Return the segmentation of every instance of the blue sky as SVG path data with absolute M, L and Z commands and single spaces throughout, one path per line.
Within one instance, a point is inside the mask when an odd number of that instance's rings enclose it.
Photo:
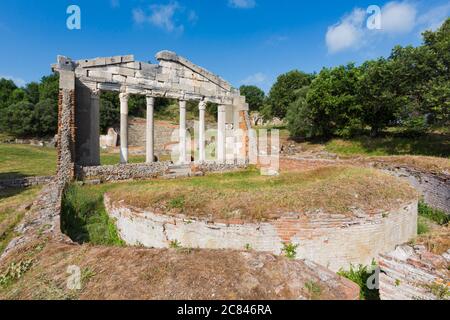
M 155 62 L 154 55 L 162 49 L 171 50 L 223 77 L 234 85 L 255 84 L 267 91 L 279 74 L 295 69 L 311 72 L 318 71 L 322 68 L 352 62 L 360 63 L 368 59 L 389 55 L 391 48 L 395 45 L 419 45 L 421 41 L 420 33 L 427 28 L 435 29 L 450 13 L 450 0 L 383 1 L 317 0 L 310 1 L 278 0 L 122 0 L 41 0 L 2 0 L 0 11 L 0 77 L 12 78 L 20 85 L 26 82 L 39 80 L 42 76 L 50 73 L 50 64 L 54 63 L 58 54 L 65 55 L 76 59 L 127 54 L 134 54 L 138 60 Z M 70 30 L 66 27 L 67 7 L 74 4 L 81 8 L 81 30 Z M 372 15 L 365 12 L 371 4 L 381 7 L 381 30 L 369 30 L 366 25 L 367 19 Z

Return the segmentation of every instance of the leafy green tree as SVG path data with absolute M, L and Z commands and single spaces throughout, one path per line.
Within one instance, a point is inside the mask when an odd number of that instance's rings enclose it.
M 7 106 L 9 102 L 10 97 L 12 93 L 17 87 L 12 80 L 9 80 L 2 78 L 0 80 L 0 109 Z
M 395 75 L 392 61 L 381 58 L 375 61 L 368 61 L 361 66 L 361 76 L 357 84 L 357 89 L 358 101 L 362 108 L 362 120 L 364 124 L 371 127 L 371 136 L 377 136 L 380 131 L 394 121 L 398 106 L 400 105 L 400 100 L 393 90 L 392 85 L 394 81 Z
M 25 88 L 26 96 L 26 100 L 31 103 L 36 104 L 38 103 L 40 99 L 39 94 L 39 83 L 35 82 L 30 82 L 32 83 L 28 83 Z
M 56 134 L 57 129 L 58 115 L 58 106 L 52 99 L 40 100 L 35 106 L 33 114 L 33 133 L 39 136 L 50 136 Z
M 247 86 L 245 85 L 240 87 L 240 94 L 246 97 L 246 101 L 249 105 L 250 112 L 251 111 L 258 111 L 264 106 L 265 98 L 265 92 L 256 86 Z
M 40 100 L 43 100 L 50 99 L 57 103 L 58 99 L 59 91 L 59 75 L 56 73 L 54 73 L 48 76 L 44 76 L 41 80 L 39 87 L 39 94 Z
M 8 101 L 8 104 L 15 104 L 19 102 L 24 101 L 26 96 L 26 92 L 24 89 L 20 88 L 16 88 L 11 94 Z
M 301 88 L 310 84 L 313 76 L 299 71 L 295 70 L 279 76 L 276 82 L 271 89 L 269 95 L 269 100 L 264 113 L 267 115 L 271 115 L 275 117 L 284 118 L 286 115 L 287 110 L 290 104 L 296 100 L 296 96 L 295 91 Z
M 0 127 L 2 131 L 12 134 L 19 137 L 23 137 L 31 135 L 35 133 L 33 129 L 34 117 L 33 118 L 34 109 L 34 105 L 29 102 L 23 101 L 18 103 L 10 105 L 1 111 L 2 115 L 0 117 Z
M 362 128 L 361 115 L 362 111 L 357 99 L 357 85 L 360 74 L 360 70 L 352 64 L 330 69 L 324 68 L 312 82 L 307 95 L 306 101 L 310 109 L 310 118 L 314 129 L 311 135 L 316 136 L 330 136 L 334 134 L 342 136 L 350 136 Z
M 120 104 L 119 97 L 118 93 L 110 92 L 102 92 L 100 98 L 100 128 L 101 132 L 106 133 L 108 128 L 116 126 L 120 121 Z

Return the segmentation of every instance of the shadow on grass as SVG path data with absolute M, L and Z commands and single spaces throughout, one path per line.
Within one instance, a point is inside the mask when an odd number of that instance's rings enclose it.
M 20 172 L 0 172 L 0 180 L 8 180 L 19 179 L 29 177 L 29 176 L 24 174 Z
M 7 198 L 15 196 L 21 193 L 27 189 L 25 188 L 11 188 L 7 187 L 9 188 L 0 189 L 0 200 L 7 199 Z

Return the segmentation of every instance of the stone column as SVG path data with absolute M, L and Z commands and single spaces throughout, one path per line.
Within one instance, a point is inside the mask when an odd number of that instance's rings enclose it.
M 202 100 L 199 104 L 199 159 L 198 159 L 200 163 L 201 163 L 205 162 L 206 158 L 205 145 L 205 132 L 206 128 L 205 121 L 205 113 L 207 102 Z
M 179 163 L 181 164 L 185 164 L 187 163 L 186 150 L 186 101 L 180 100 L 179 103 L 180 110 L 179 137 Z
M 226 159 L 226 106 L 221 104 L 218 108 L 218 130 L 216 148 L 217 157 L 217 161 L 220 163 L 225 163 Z
M 146 125 L 146 162 L 149 163 L 153 163 L 154 161 L 154 101 L 155 101 L 154 97 L 147 96 L 146 99 L 147 104 Z
M 128 106 L 129 94 L 125 93 L 121 93 L 119 96 L 120 100 L 120 163 L 124 164 L 128 163 Z
M 91 124 L 90 133 L 90 145 L 89 143 L 90 151 L 90 161 L 89 161 L 92 166 L 100 166 L 100 90 L 94 90 L 91 92 L 90 115 L 90 126 Z

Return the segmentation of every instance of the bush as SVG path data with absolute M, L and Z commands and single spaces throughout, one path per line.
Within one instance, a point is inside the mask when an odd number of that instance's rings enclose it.
M 361 265 L 357 266 L 350 265 L 350 270 L 347 271 L 342 269 L 338 272 L 338 275 L 342 276 L 354 282 L 359 285 L 360 289 L 360 300 L 380 300 L 379 293 L 379 289 L 374 289 L 372 290 L 367 287 L 367 282 L 369 278 L 373 275 L 377 267 L 376 261 L 372 261 L 370 271 L 368 266 Z

